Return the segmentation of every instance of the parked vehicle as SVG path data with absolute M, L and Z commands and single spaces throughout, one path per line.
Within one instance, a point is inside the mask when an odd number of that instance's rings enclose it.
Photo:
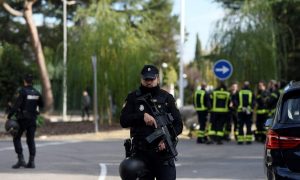
M 264 160 L 265 166 L 265 172 L 268 179 L 294 179 L 300 180 L 300 82 L 291 82 L 284 90 L 278 102 L 274 118 L 266 120 L 266 126 L 268 129 L 266 137 L 265 148 Z

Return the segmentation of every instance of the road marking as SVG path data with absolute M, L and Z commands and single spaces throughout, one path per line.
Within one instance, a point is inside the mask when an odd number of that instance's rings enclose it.
M 100 169 L 100 174 L 98 180 L 105 180 L 105 179 L 107 172 L 107 168 L 105 164 L 103 163 L 99 163 Z
M 48 143 L 36 144 L 36 147 L 43 147 L 57 145 L 61 145 L 75 143 L 82 142 L 80 141 L 66 141 L 64 142 L 50 142 Z M 0 148 L 0 152 L 10 150 L 14 150 L 14 148 L 15 147 L 12 146 L 8 147 Z M 27 148 L 27 145 L 24 145 L 24 148 Z
M 233 156 L 230 158 L 235 159 L 263 159 L 263 156 Z
M 195 179 L 200 180 L 240 180 L 238 179 L 230 179 L 216 178 L 177 178 L 177 180 L 197 180 Z M 258 178 L 256 179 L 250 179 L 253 180 L 265 180 L 262 178 Z M 244 179 L 247 180 L 251 180 L 249 179 Z

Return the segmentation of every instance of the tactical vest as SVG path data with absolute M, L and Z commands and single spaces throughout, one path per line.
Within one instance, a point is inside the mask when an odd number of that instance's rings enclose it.
M 207 110 L 207 108 L 204 103 L 204 99 L 205 95 L 206 92 L 203 90 L 197 90 L 195 93 L 194 98 L 194 103 L 196 112 L 197 111 L 203 111 Z
M 252 100 L 253 93 L 249 90 L 240 90 L 239 93 L 239 102 L 238 111 L 241 112 L 243 107 L 246 108 L 251 108 Z
M 229 108 L 228 106 L 230 97 L 230 93 L 226 91 L 218 90 L 214 91 L 213 90 L 212 97 L 213 101 L 212 105 L 212 109 L 210 110 L 213 112 L 229 112 Z

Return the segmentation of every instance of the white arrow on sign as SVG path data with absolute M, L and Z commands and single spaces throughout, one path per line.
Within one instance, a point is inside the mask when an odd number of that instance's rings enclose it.
M 222 74 L 224 74 L 229 71 L 229 68 L 225 67 L 227 66 L 222 66 L 222 68 L 216 68 L 216 72 L 222 72 Z

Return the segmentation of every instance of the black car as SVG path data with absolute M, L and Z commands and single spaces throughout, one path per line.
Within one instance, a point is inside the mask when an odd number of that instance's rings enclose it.
M 291 82 L 284 90 L 278 102 L 275 115 L 273 119 L 267 119 L 266 126 L 268 129 L 266 138 L 265 149 L 264 164 L 265 162 L 265 172 L 268 179 L 291 179 L 300 180 L 300 82 Z

